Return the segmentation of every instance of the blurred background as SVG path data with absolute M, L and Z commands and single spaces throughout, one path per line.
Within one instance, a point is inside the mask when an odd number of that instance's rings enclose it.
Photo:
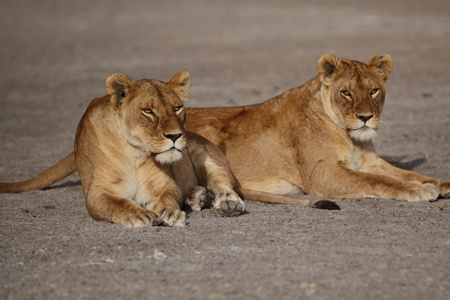
M 65 153 L 70 150 L 78 121 L 90 101 L 105 94 L 104 82 L 111 73 L 121 72 L 136 80 L 143 78 L 154 78 L 167 81 L 183 67 L 190 72 L 192 81 L 187 106 L 223 106 L 251 104 L 264 101 L 288 89 L 302 84 L 317 74 L 317 62 L 321 55 L 329 53 L 338 56 L 367 62 L 376 54 L 390 54 L 395 62 L 389 85 L 384 117 L 386 130 L 381 136 L 382 146 L 392 138 L 392 127 L 401 127 L 412 132 L 431 125 L 429 119 L 440 119 L 439 125 L 449 128 L 450 68 L 450 2 L 438 0 L 384 1 L 331 0 L 309 1 L 210 1 L 206 0 L 188 1 L 99 0 L 95 1 L 27 0 L 2 0 L 0 4 L 0 103 L 2 108 L 0 112 L 0 163 L 20 155 L 13 149 L 33 143 L 33 147 L 39 147 L 39 140 L 62 148 L 59 153 Z M 24 157 L 31 157 L 39 148 L 25 150 Z M 414 121 L 422 122 L 414 130 Z M 43 145 L 42 151 L 53 157 Z M 449 139 L 448 132 L 440 141 Z
M 15 95 L 31 84 L 40 89 L 48 88 L 49 95 L 57 96 L 68 105 L 81 102 L 84 106 L 92 98 L 104 94 L 104 81 L 111 73 L 122 72 L 134 78 L 156 78 L 167 80 L 181 68 L 187 69 L 192 75 L 191 105 L 229 105 L 259 102 L 291 87 L 301 84 L 316 74 L 316 63 L 320 56 L 327 53 L 366 62 L 376 54 L 388 53 L 393 57 L 395 89 L 407 80 L 397 80 L 413 72 L 419 76 L 413 85 L 448 84 L 448 69 L 450 28 L 448 24 L 450 4 L 446 1 L 357 1 L 353 0 L 335 1 L 330 0 L 308 1 L 142 1 L 109 0 L 87 1 L 44 1 L 2 0 L 0 7 L 0 35 L 2 44 L 0 58 L 2 101 Z M 402 86 L 402 93 L 409 92 Z M 434 76 L 443 71 L 442 76 Z

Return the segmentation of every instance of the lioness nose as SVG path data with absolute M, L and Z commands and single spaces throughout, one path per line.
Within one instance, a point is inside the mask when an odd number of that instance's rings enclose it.
M 372 115 L 356 115 L 357 118 L 361 120 L 365 123 L 366 122 L 374 116 Z
M 165 137 L 172 140 L 174 142 L 183 135 L 181 133 L 179 134 L 164 134 Z

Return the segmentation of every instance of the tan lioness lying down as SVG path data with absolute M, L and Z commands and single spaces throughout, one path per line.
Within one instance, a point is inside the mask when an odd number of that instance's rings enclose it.
M 195 108 L 188 108 L 186 128 L 207 138 L 216 145 L 225 153 L 233 172 L 242 188 L 279 194 L 291 194 L 303 191 L 307 194 L 328 198 L 356 198 L 375 197 L 411 201 L 427 201 L 450 196 L 450 182 L 423 176 L 417 173 L 396 168 L 382 159 L 376 154 L 372 141 L 377 131 L 385 98 L 386 84 L 392 68 L 392 61 L 390 55 L 378 55 L 372 58 L 368 64 L 344 59 L 339 59 L 331 55 L 323 55 L 318 62 L 318 75 L 303 85 L 289 90 L 280 95 L 260 104 L 239 107 Z
M 42 189 L 78 170 L 82 184 L 88 212 L 94 219 L 110 221 L 129 227 L 161 224 L 171 226 L 185 226 L 185 212 L 181 211 L 183 202 L 192 209 L 199 210 L 205 204 L 208 194 L 207 190 L 214 195 L 213 206 L 217 213 L 224 216 L 235 216 L 244 211 L 244 203 L 234 190 L 235 180 L 223 155 L 213 144 L 196 134 L 184 130 L 185 110 L 183 103 L 186 99 L 190 81 L 189 73 L 182 70 L 167 83 L 156 80 L 141 80 L 137 82 L 122 74 L 114 74 L 106 80 L 107 96 L 93 100 L 80 121 L 75 138 L 75 151 L 50 169 L 30 180 L 19 183 L 0 183 L 0 192 L 20 192 L 35 189 Z

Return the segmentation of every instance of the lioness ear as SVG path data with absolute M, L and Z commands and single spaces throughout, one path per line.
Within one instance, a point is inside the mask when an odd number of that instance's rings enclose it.
M 326 79 L 331 77 L 334 73 L 335 74 L 340 64 L 340 60 L 336 57 L 330 54 L 326 54 L 328 55 L 324 55 L 319 59 L 318 64 L 318 70 L 320 75 L 322 79 Z
M 107 93 L 111 96 L 110 99 L 112 103 L 116 108 L 120 107 L 123 101 L 129 94 L 130 88 L 134 87 L 136 83 L 129 77 L 123 74 L 116 73 L 107 78 L 106 83 L 106 89 Z
M 182 102 L 186 101 L 187 97 L 188 90 L 190 85 L 190 77 L 189 73 L 185 70 L 184 69 L 180 71 L 167 83 L 173 88 L 173 89 L 179 97 Z
M 393 66 L 392 59 L 389 55 L 376 55 L 371 59 L 369 63 L 369 67 L 375 70 L 375 72 L 380 79 L 385 82 L 388 80 L 391 71 Z

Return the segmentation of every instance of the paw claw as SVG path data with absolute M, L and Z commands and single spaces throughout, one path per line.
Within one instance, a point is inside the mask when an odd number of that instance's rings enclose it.
M 182 227 L 186 226 L 186 213 L 177 209 L 170 208 L 166 208 L 162 214 L 160 216 L 162 226 L 163 225 L 171 227 L 175 226 Z
M 121 222 L 119 223 L 121 224 L 125 227 L 130 228 L 146 226 L 152 226 L 159 225 L 160 223 L 159 217 L 153 212 L 149 210 L 144 210 L 146 211 L 137 211 L 129 212 L 127 216 L 123 218 Z

